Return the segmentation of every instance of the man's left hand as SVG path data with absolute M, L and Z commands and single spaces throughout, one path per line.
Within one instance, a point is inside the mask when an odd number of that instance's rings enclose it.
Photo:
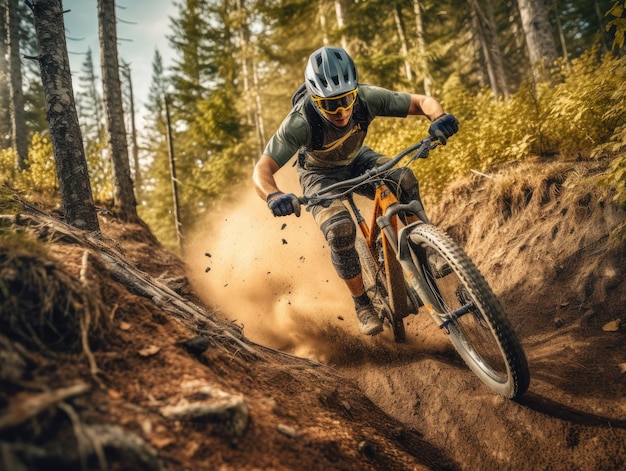
M 442 145 L 446 145 L 447 139 L 458 131 L 458 120 L 451 114 L 444 114 L 435 119 L 431 124 L 428 133 L 434 138 L 439 140 Z

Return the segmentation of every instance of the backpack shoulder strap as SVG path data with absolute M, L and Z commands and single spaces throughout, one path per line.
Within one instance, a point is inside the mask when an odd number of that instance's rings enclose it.
M 319 113 L 315 110 L 313 102 L 308 96 L 303 105 L 303 109 L 305 113 L 307 120 L 311 126 L 312 138 L 312 149 L 317 150 L 323 148 L 323 129 L 322 118 Z
M 293 94 L 291 99 L 292 107 L 294 107 L 308 95 L 308 92 L 306 87 L 306 83 L 303 82 L 296 90 Z
M 292 106 L 296 106 L 302 102 L 302 107 L 307 120 L 311 127 L 312 137 L 312 150 L 320 150 L 323 146 L 323 119 L 317 111 L 308 91 L 305 83 L 302 83 L 294 93 L 292 97 Z M 353 117 L 356 123 L 360 124 L 362 130 L 366 132 L 368 127 L 371 122 L 366 104 L 357 94 L 357 102 L 355 106 Z

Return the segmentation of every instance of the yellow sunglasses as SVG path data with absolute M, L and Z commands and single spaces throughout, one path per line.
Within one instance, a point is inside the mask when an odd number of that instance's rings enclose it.
M 355 104 L 357 93 L 357 89 L 352 90 L 341 95 L 329 98 L 314 96 L 312 98 L 319 108 L 326 113 L 331 114 L 336 114 L 343 110 L 349 110 Z

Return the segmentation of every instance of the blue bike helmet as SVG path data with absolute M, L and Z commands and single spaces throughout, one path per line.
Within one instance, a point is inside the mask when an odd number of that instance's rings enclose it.
M 305 79 L 306 87 L 312 95 L 325 98 L 336 96 L 349 92 L 357 88 L 358 84 L 358 77 L 356 67 L 353 61 L 343 48 L 329 47 L 323 47 L 310 54 L 305 71 Z

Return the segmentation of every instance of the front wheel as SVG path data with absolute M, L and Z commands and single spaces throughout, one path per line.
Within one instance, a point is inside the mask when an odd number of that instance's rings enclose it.
M 499 302 L 486 281 L 469 257 L 444 231 L 430 224 L 419 224 L 410 231 L 409 238 L 413 262 L 422 276 L 422 288 L 420 292 L 424 305 L 450 340 L 457 351 L 472 371 L 495 392 L 510 399 L 518 398 L 527 390 L 530 380 L 530 375 L 525 354 L 515 333 Z

